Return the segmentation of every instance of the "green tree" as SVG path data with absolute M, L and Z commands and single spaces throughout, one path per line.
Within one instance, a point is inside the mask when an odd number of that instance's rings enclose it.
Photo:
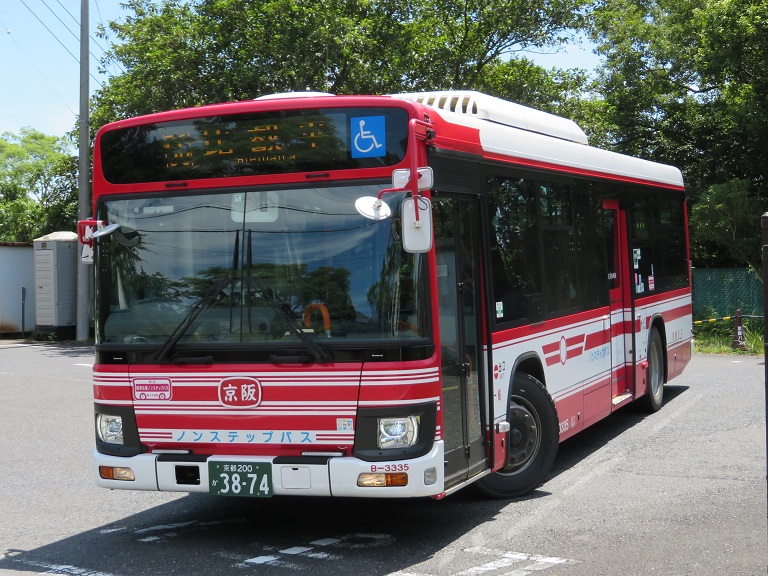
M 66 139 L 47 135 L 30 128 L 23 128 L 18 135 L 7 133 L 0 135 L 0 240 L 28 242 L 41 235 L 60 230 L 75 230 L 77 215 L 77 157 L 73 155 L 71 146 Z
M 504 82 L 498 78 L 505 71 L 504 62 L 521 50 L 559 45 L 579 23 L 587 0 L 421 0 L 259 0 L 130 0 L 124 5 L 130 13 L 124 20 L 109 24 L 117 40 L 101 64 L 105 67 L 117 62 L 127 72 L 111 79 L 94 97 L 93 126 L 134 115 L 201 104 L 247 99 L 274 92 L 312 90 L 340 93 L 377 93 L 448 88 L 467 89 L 493 85 L 508 92 L 515 78 L 526 85 L 518 73 L 525 69 L 540 77 L 548 73 L 529 64 L 520 68 Z
M 768 3 L 764 0 L 714 0 L 704 3 L 693 0 L 601 0 L 593 15 L 593 37 L 606 61 L 597 81 L 603 98 L 610 141 L 617 150 L 680 166 L 685 176 L 690 204 L 694 207 L 691 217 L 692 255 L 695 264 L 739 265 L 756 262 L 758 241 L 752 232 L 768 196 L 766 169 L 768 165 L 768 99 Z M 749 236 L 750 254 L 737 238 L 743 233 Z M 735 204 L 738 210 L 724 215 L 721 208 Z M 752 200 L 751 206 L 740 203 L 745 197 Z M 725 219 L 716 224 L 712 214 Z
M 717 267 L 730 265 L 734 263 L 757 269 L 760 258 L 759 248 L 761 240 L 760 215 L 768 209 L 768 202 L 760 198 L 753 192 L 749 182 L 733 180 L 723 184 L 713 185 L 703 193 L 691 212 L 691 220 L 697 224 L 691 235 L 692 246 L 699 257 L 698 265 L 702 267 Z
M 0 241 L 9 242 L 29 242 L 40 235 L 38 225 L 41 215 L 39 207 L 31 198 L 23 196 L 12 200 L 0 202 Z
M 412 58 L 403 71 L 407 80 L 406 89 L 425 90 L 478 87 L 482 85 L 488 67 L 499 64 L 524 51 L 562 45 L 570 36 L 574 28 L 580 27 L 587 2 L 580 0 L 431 0 L 409 3 L 413 8 L 409 29 L 413 30 L 411 46 Z
M 692 1 L 684 0 L 676 3 L 669 0 L 603 0 L 592 14 L 593 38 L 597 44 L 597 51 L 604 57 L 604 63 L 598 74 L 598 91 L 603 95 L 608 139 L 619 152 L 661 161 L 682 160 L 680 144 L 690 137 L 691 122 L 687 115 L 689 107 L 697 104 L 697 77 L 686 63 L 688 59 L 683 52 L 689 48 L 685 37 L 690 35 L 679 22 L 691 17 Z
M 475 87 L 477 90 L 573 120 L 587 133 L 591 146 L 609 146 L 613 143 L 606 140 L 606 130 L 602 115 L 603 100 L 591 97 L 595 87 L 593 80 L 585 69 L 556 69 L 546 70 L 523 56 L 510 60 L 497 60 L 488 65 Z

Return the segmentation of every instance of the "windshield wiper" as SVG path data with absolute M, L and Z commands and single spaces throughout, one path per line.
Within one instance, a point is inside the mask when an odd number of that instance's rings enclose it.
M 195 302 L 187 314 L 166 339 L 155 355 L 155 362 L 160 363 L 165 361 L 172 350 L 201 313 L 219 299 L 223 294 L 222 289 L 229 283 L 229 278 L 220 278 L 211 290 Z
M 299 339 L 314 356 L 314 358 L 302 356 L 271 356 L 271 360 L 279 362 L 296 362 L 301 363 L 313 360 L 328 362 L 332 360 L 334 356 L 330 350 L 319 345 L 313 338 L 309 336 L 300 328 L 295 325 L 295 321 L 287 311 L 275 301 L 271 300 L 262 291 L 262 296 L 271 308 L 281 314 L 286 321 L 287 326 L 292 333 L 296 335 Z
M 295 325 L 295 320 L 273 296 L 270 289 L 264 285 L 260 279 L 251 274 L 252 269 L 251 264 L 252 259 L 251 244 L 252 231 L 248 230 L 247 267 L 247 287 L 253 282 L 259 290 L 262 298 L 271 308 L 283 317 L 290 331 L 297 336 L 309 351 L 313 353 L 314 358 L 307 356 L 271 356 L 272 362 L 293 363 L 306 363 L 315 360 L 330 362 L 334 357 L 331 351 L 321 346 L 301 329 Z M 249 300 L 249 322 L 251 304 Z
M 176 345 L 201 313 L 217 301 L 223 294 L 222 289 L 230 282 L 230 278 L 220 277 L 215 283 L 212 289 L 193 304 L 190 310 L 162 344 L 155 356 L 155 361 L 159 363 L 165 361 Z M 230 304 L 230 331 L 232 324 L 232 294 L 234 290 L 236 278 L 236 272 L 238 265 L 239 235 L 239 230 L 236 230 L 233 252 L 233 259 L 231 273 Z M 192 358 L 179 358 L 178 363 L 206 363 L 210 356 L 206 356 L 196 360 Z

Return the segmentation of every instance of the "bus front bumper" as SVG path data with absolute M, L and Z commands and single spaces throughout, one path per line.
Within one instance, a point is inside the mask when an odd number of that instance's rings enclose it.
M 266 496 L 276 495 L 395 498 L 438 496 L 444 492 L 444 450 L 442 441 L 436 441 L 430 452 L 419 458 L 378 462 L 367 462 L 354 457 L 306 458 L 235 456 L 218 456 L 200 457 L 196 456 L 146 453 L 131 457 L 119 457 L 102 454 L 94 450 L 93 463 L 95 481 L 98 486 L 114 489 L 190 492 L 213 492 L 209 472 L 211 463 L 235 463 L 239 466 L 258 465 L 262 471 L 265 465 L 269 466 L 270 490 L 259 495 Z M 381 486 L 359 486 L 361 478 L 374 483 L 381 477 Z M 398 484 L 402 482 L 406 474 L 406 485 L 387 485 L 393 477 Z M 229 495 L 246 496 L 248 490 L 243 490 Z

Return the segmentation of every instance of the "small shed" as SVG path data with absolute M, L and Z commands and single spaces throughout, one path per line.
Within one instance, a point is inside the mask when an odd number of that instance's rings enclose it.
M 78 241 L 77 234 L 73 232 L 55 232 L 34 240 L 36 316 L 36 329 L 40 331 L 51 332 L 62 338 L 73 338 L 75 334 L 77 311 L 77 283 Z
M 31 332 L 34 327 L 35 319 L 35 289 L 34 252 L 32 243 L 14 242 L 2 242 L 0 246 L 0 335 L 22 335 L 26 332 Z

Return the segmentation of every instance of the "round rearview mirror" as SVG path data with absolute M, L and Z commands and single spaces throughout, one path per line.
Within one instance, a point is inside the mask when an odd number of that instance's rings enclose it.
M 355 208 L 359 214 L 368 219 L 376 221 L 383 220 L 391 217 L 392 213 L 390 207 L 384 202 L 376 197 L 368 196 L 358 198 L 355 202 Z
M 98 229 L 92 234 L 92 238 L 97 238 L 102 236 L 106 236 L 112 233 L 120 227 L 119 223 L 114 223 L 107 226 Z

